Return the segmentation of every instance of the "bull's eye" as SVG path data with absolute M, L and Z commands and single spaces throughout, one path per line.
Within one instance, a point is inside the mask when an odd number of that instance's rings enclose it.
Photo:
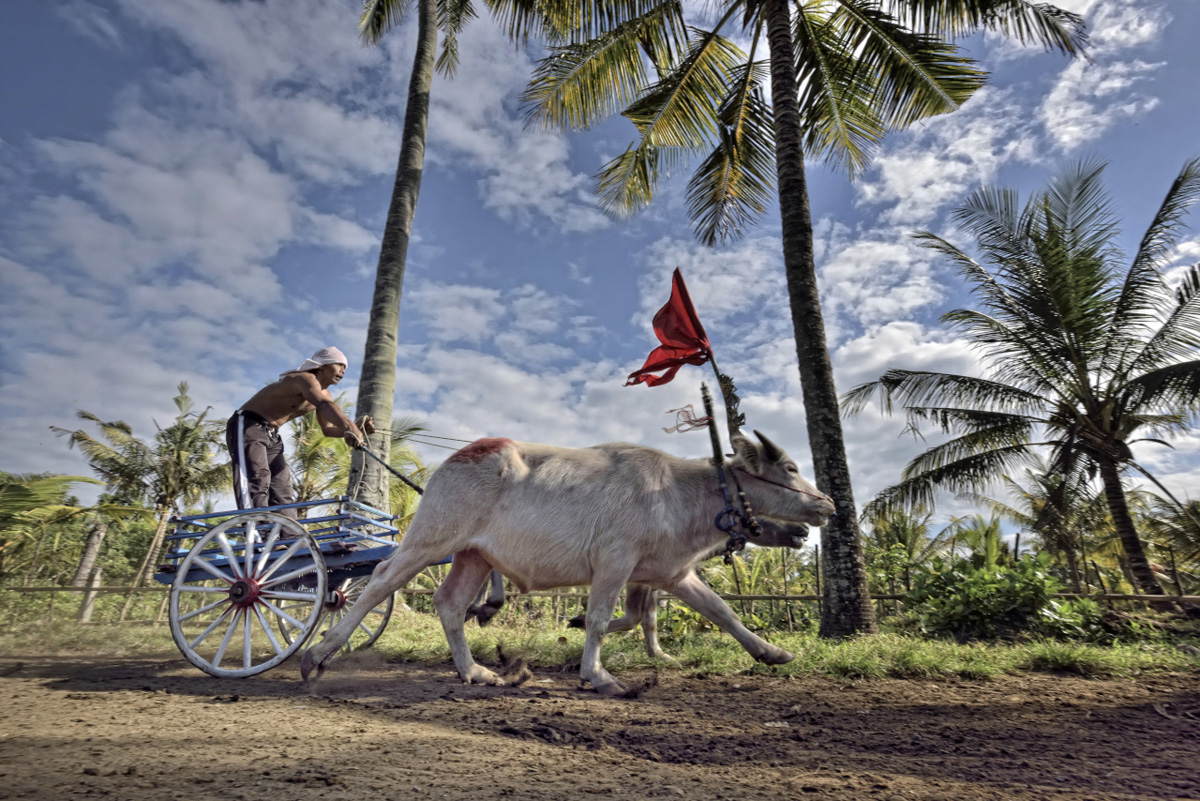
M 789 464 L 785 466 L 785 470 L 790 473 L 795 474 L 799 472 L 797 467 L 793 464 Z

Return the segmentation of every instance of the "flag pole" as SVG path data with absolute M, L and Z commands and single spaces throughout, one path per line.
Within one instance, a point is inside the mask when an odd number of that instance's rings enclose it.
M 740 400 L 736 393 L 736 386 L 730 377 L 721 373 L 711 349 L 709 349 L 709 361 L 717 380 L 717 384 L 722 394 L 725 406 L 727 425 L 730 437 L 740 433 L 741 427 L 745 422 L 745 416 L 738 411 Z

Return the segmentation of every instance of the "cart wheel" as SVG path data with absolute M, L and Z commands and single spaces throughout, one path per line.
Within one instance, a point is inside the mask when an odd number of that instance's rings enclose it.
M 312 636 L 314 640 L 319 639 L 333 626 L 342 620 L 351 606 L 356 603 L 369 582 L 369 576 L 343 579 L 338 586 L 330 591 L 321 620 Z M 369 611 L 339 653 L 344 653 L 367 648 L 375 642 L 387 627 L 394 607 L 394 595 L 389 595 L 385 600 Z M 280 629 L 283 636 L 290 643 L 294 632 L 281 624 Z M 290 607 L 284 605 L 285 612 Z
M 315 538 L 296 521 L 274 513 L 252 512 L 236 516 L 203 535 L 182 560 L 170 593 L 170 625 L 173 638 L 185 658 L 205 672 L 218 677 L 243 677 L 261 673 L 278 665 L 298 651 L 320 622 L 327 585 L 327 570 Z M 279 628 L 289 629 L 292 635 L 281 642 L 274 632 Z

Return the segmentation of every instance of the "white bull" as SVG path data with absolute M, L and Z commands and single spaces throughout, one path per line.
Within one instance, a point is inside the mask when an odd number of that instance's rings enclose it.
M 500 439 L 481 439 L 455 453 L 433 474 L 412 524 L 397 551 L 377 568 L 362 595 L 342 620 L 302 656 L 302 677 L 320 676 L 327 662 L 350 637 L 365 613 L 408 584 L 424 567 L 453 554 L 452 569 L 433 597 L 459 676 L 467 683 L 502 684 L 500 676 L 474 662 L 464 635 L 464 614 L 492 568 L 499 570 L 522 592 L 566 586 L 590 585 L 580 677 L 602 694 L 622 695 L 627 689 L 600 664 L 600 646 L 620 592 L 629 581 L 670 592 L 732 636 L 758 661 L 779 665 L 795 657 L 750 632 L 722 600 L 694 572 L 695 565 L 726 539 L 713 522 L 724 505 L 711 460 L 684 460 L 650 448 L 622 443 L 572 449 Z M 832 502 L 801 477 L 791 457 L 756 430 L 761 445 L 737 434 L 728 471 L 736 473 L 755 512 L 785 521 L 821 526 L 835 510 Z
M 653 658 L 675 661 L 661 649 L 657 637 L 657 592 L 650 586 L 632 583 L 626 586 L 625 612 L 621 617 L 610 621 L 607 630 L 609 634 L 628 631 L 641 625 L 647 652 Z M 807 536 L 807 525 L 782 521 L 759 516 L 760 527 L 757 535 L 747 531 L 748 542 L 760 547 L 798 548 L 804 546 Z M 494 569 L 476 601 L 467 610 L 466 619 L 476 618 L 480 626 L 485 626 L 502 608 L 506 599 L 502 574 Z M 585 628 L 585 616 L 581 614 L 567 621 L 568 628 Z M 711 559 L 724 551 L 724 542 L 705 556 L 703 560 Z

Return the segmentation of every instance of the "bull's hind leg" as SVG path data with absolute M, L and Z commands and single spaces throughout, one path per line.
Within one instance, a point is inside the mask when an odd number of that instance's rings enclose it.
M 481 627 L 487 625 L 490 621 L 501 609 L 505 602 L 504 578 L 498 570 L 492 570 L 485 584 L 481 587 L 472 604 L 468 607 L 465 618 L 475 617 Z
M 465 638 L 464 621 L 466 611 L 492 567 L 477 550 L 465 550 L 454 555 L 451 571 L 434 594 L 433 598 L 457 670 L 463 682 L 493 685 L 503 684 L 503 680 L 493 672 L 475 662 Z
M 586 638 L 581 663 L 581 679 L 592 684 L 598 693 L 609 695 L 623 695 L 629 690 L 602 666 L 600 658 L 601 645 L 609 627 L 616 602 L 628 576 L 626 572 L 620 575 L 594 576 L 589 595 L 585 619 Z
M 752 657 L 759 661 L 770 664 L 781 664 L 792 661 L 795 657 L 789 652 L 767 642 L 747 629 L 723 600 L 710 588 L 701 581 L 695 573 L 689 573 L 686 578 L 674 585 L 660 587 L 673 593 L 694 610 L 734 637 Z
M 626 615 L 635 619 L 627 628 L 633 628 L 637 622 L 641 624 L 647 651 L 650 657 L 664 660 L 672 663 L 676 661 L 661 649 L 657 636 L 657 601 L 654 588 L 644 585 L 628 585 L 626 597 Z
M 312 680 L 319 679 L 331 657 L 344 645 L 369 611 L 385 601 L 387 597 L 404 587 L 426 566 L 440 560 L 445 555 L 417 547 L 410 547 L 407 539 L 392 556 L 378 565 L 357 601 L 349 608 L 341 621 L 326 632 L 323 638 L 304 652 L 301 661 L 301 676 L 307 682 L 315 668 L 316 673 Z

